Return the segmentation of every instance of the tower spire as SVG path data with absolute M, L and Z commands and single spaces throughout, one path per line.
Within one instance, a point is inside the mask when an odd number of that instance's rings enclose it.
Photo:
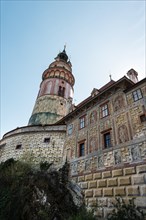
M 40 89 L 31 117 L 29 121 L 29 125 L 37 125 L 39 124 L 44 125 L 53 124 L 55 123 L 67 114 L 69 113 L 70 108 L 72 104 L 73 92 L 73 88 L 75 80 L 73 75 L 72 74 L 72 70 L 70 61 L 68 61 L 68 57 L 65 50 L 66 45 L 64 45 L 64 50 L 57 55 L 54 62 L 51 63 L 47 69 L 43 72 L 42 77 L 42 81 L 40 85 Z
M 66 44 L 65 42 L 64 49 L 65 51 L 66 48 Z

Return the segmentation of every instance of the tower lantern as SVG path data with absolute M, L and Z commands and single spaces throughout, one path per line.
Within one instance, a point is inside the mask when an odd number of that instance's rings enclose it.
M 42 77 L 42 81 L 40 85 L 40 88 L 33 111 L 28 124 L 31 125 L 37 125 L 41 124 L 42 125 L 53 124 L 55 123 L 63 117 L 68 114 L 72 104 L 73 92 L 73 88 L 75 81 L 74 77 L 72 73 L 72 66 L 70 60 L 69 61 L 64 46 L 64 50 L 57 55 L 54 62 L 51 63 L 47 69 L 43 72 Z

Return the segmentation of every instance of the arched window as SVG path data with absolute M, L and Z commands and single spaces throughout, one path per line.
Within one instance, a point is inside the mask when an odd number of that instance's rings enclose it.
M 59 86 L 58 95 L 64 97 L 65 93 L 65 87 Z

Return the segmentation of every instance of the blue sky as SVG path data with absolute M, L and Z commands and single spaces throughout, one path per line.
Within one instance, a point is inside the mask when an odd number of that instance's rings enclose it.
M 74 96 L 74 102 L 77 104 L 89 96 L 93 88 L 100 88 L 109 81 L 109 74 L 111 74 L 113 80 L 117 80 L 125 75 L 130 68 L 134 68 L 139 74 L 139 80 L 145 77 L 145 53 L 146 47 L 145 40 L 146 26 L 145 0 L 105 1 L 34 1 L 10 1 L 6 0 L 1 2 L 1 136 L 5 133 L 15 128 L 27 125 L 32 112 L 39 89 L 42 73 L 49 65 L 60 51 L 62 51 L 65 43 L 67 44 L 66 51 L 71 60 L 73 67 L 73 73 L 75 77 Z

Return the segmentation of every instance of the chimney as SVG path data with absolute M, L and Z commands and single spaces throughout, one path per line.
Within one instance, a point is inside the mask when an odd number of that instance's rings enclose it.
M 138 74 L 134 69 L 130 69 L 127 73 L 127 75 L 131 81 L 133 81 L 135 83 L 139 82 L 138 81 Z

